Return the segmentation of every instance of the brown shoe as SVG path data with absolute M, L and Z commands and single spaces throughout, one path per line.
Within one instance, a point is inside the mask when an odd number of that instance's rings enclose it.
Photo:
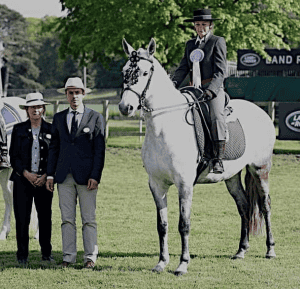
M 95 263 L 93 261 L 89 260 L 85 263 L 85 264 L 84 268 L 91 269 L 95 267 Z
M 67 268 L 70 264 L 70 262 L 63 261 L 60 265 L 62 268 Z

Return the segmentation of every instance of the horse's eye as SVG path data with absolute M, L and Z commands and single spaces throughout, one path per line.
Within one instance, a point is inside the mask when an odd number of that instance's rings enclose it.
M 143 76 L 147 76 L 148 74 L 148 72 L 144 72 L 143 75 Z

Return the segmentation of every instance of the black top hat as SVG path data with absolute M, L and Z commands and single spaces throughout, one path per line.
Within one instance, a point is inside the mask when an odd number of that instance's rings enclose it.
M 194 12 L 193 19 L 188 19 L 184 20 L 184 22 L 188 22 L 203 21 L 208 21 L 219 20 L 221 19 L 213 18 L 212 17 L 210 9 L 196 9 L 198 10 L 194 10 Z

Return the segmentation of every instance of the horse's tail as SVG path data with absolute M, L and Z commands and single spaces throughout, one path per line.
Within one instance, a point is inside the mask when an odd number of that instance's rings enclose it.
M 245 182 L 246 192 L 249 202 L 249 232 L 253 235 L 258 235 L 262 234 L 263 231 L 264 221 L 262 210 L 262 202 L 261 198 L 259 194 L 259 190 L 254 178 L 250 172 L 248 167 L 246 170 Z M 270 198 L 268 200 L 270 203 Z

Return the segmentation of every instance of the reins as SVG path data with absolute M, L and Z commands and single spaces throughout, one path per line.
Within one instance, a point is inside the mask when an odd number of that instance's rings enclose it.
M 130 66 L 125 77 L 125 83 L 128 83 L 133 84 L 137 83 L 138 79 L 136 75 L 139 68 L 136 68 L 137 64 L 140 60 L 144 60 L 149 61 L 152 65 L 150 69 L 150 75 L 148 79 L 147 83 L 144 89 L 141 94 L 140 94 L 132 89 L 131 88 L 129 84 L 125 89 L 124 88 L 121 95 L 126 91 L 128 90 L 134 93 L 138 96 L 139 100 L 139 104 L 142 109 L 147 113 L 150 113 L 156 111 L 166 110 L 170 109 L 187 105 L 189 105 L 189 111 L 188 109 L 187 114 L 195 104 L 199 104 L 200 101 L 198 100 L 191 102 L 186 98 L 187 99 L 187 103 L 185 103 L 157 108 L 151 108 L 147 107 L 146 103 L 146 92 L 148 91 L 152 78 L 154 71 L 154 65 L 153 61 L 149 59 L 144 57 L 138 56 L 136 51 L 132 51 L 130 58 L 129 56 L 129 61 L 131 62 Z

